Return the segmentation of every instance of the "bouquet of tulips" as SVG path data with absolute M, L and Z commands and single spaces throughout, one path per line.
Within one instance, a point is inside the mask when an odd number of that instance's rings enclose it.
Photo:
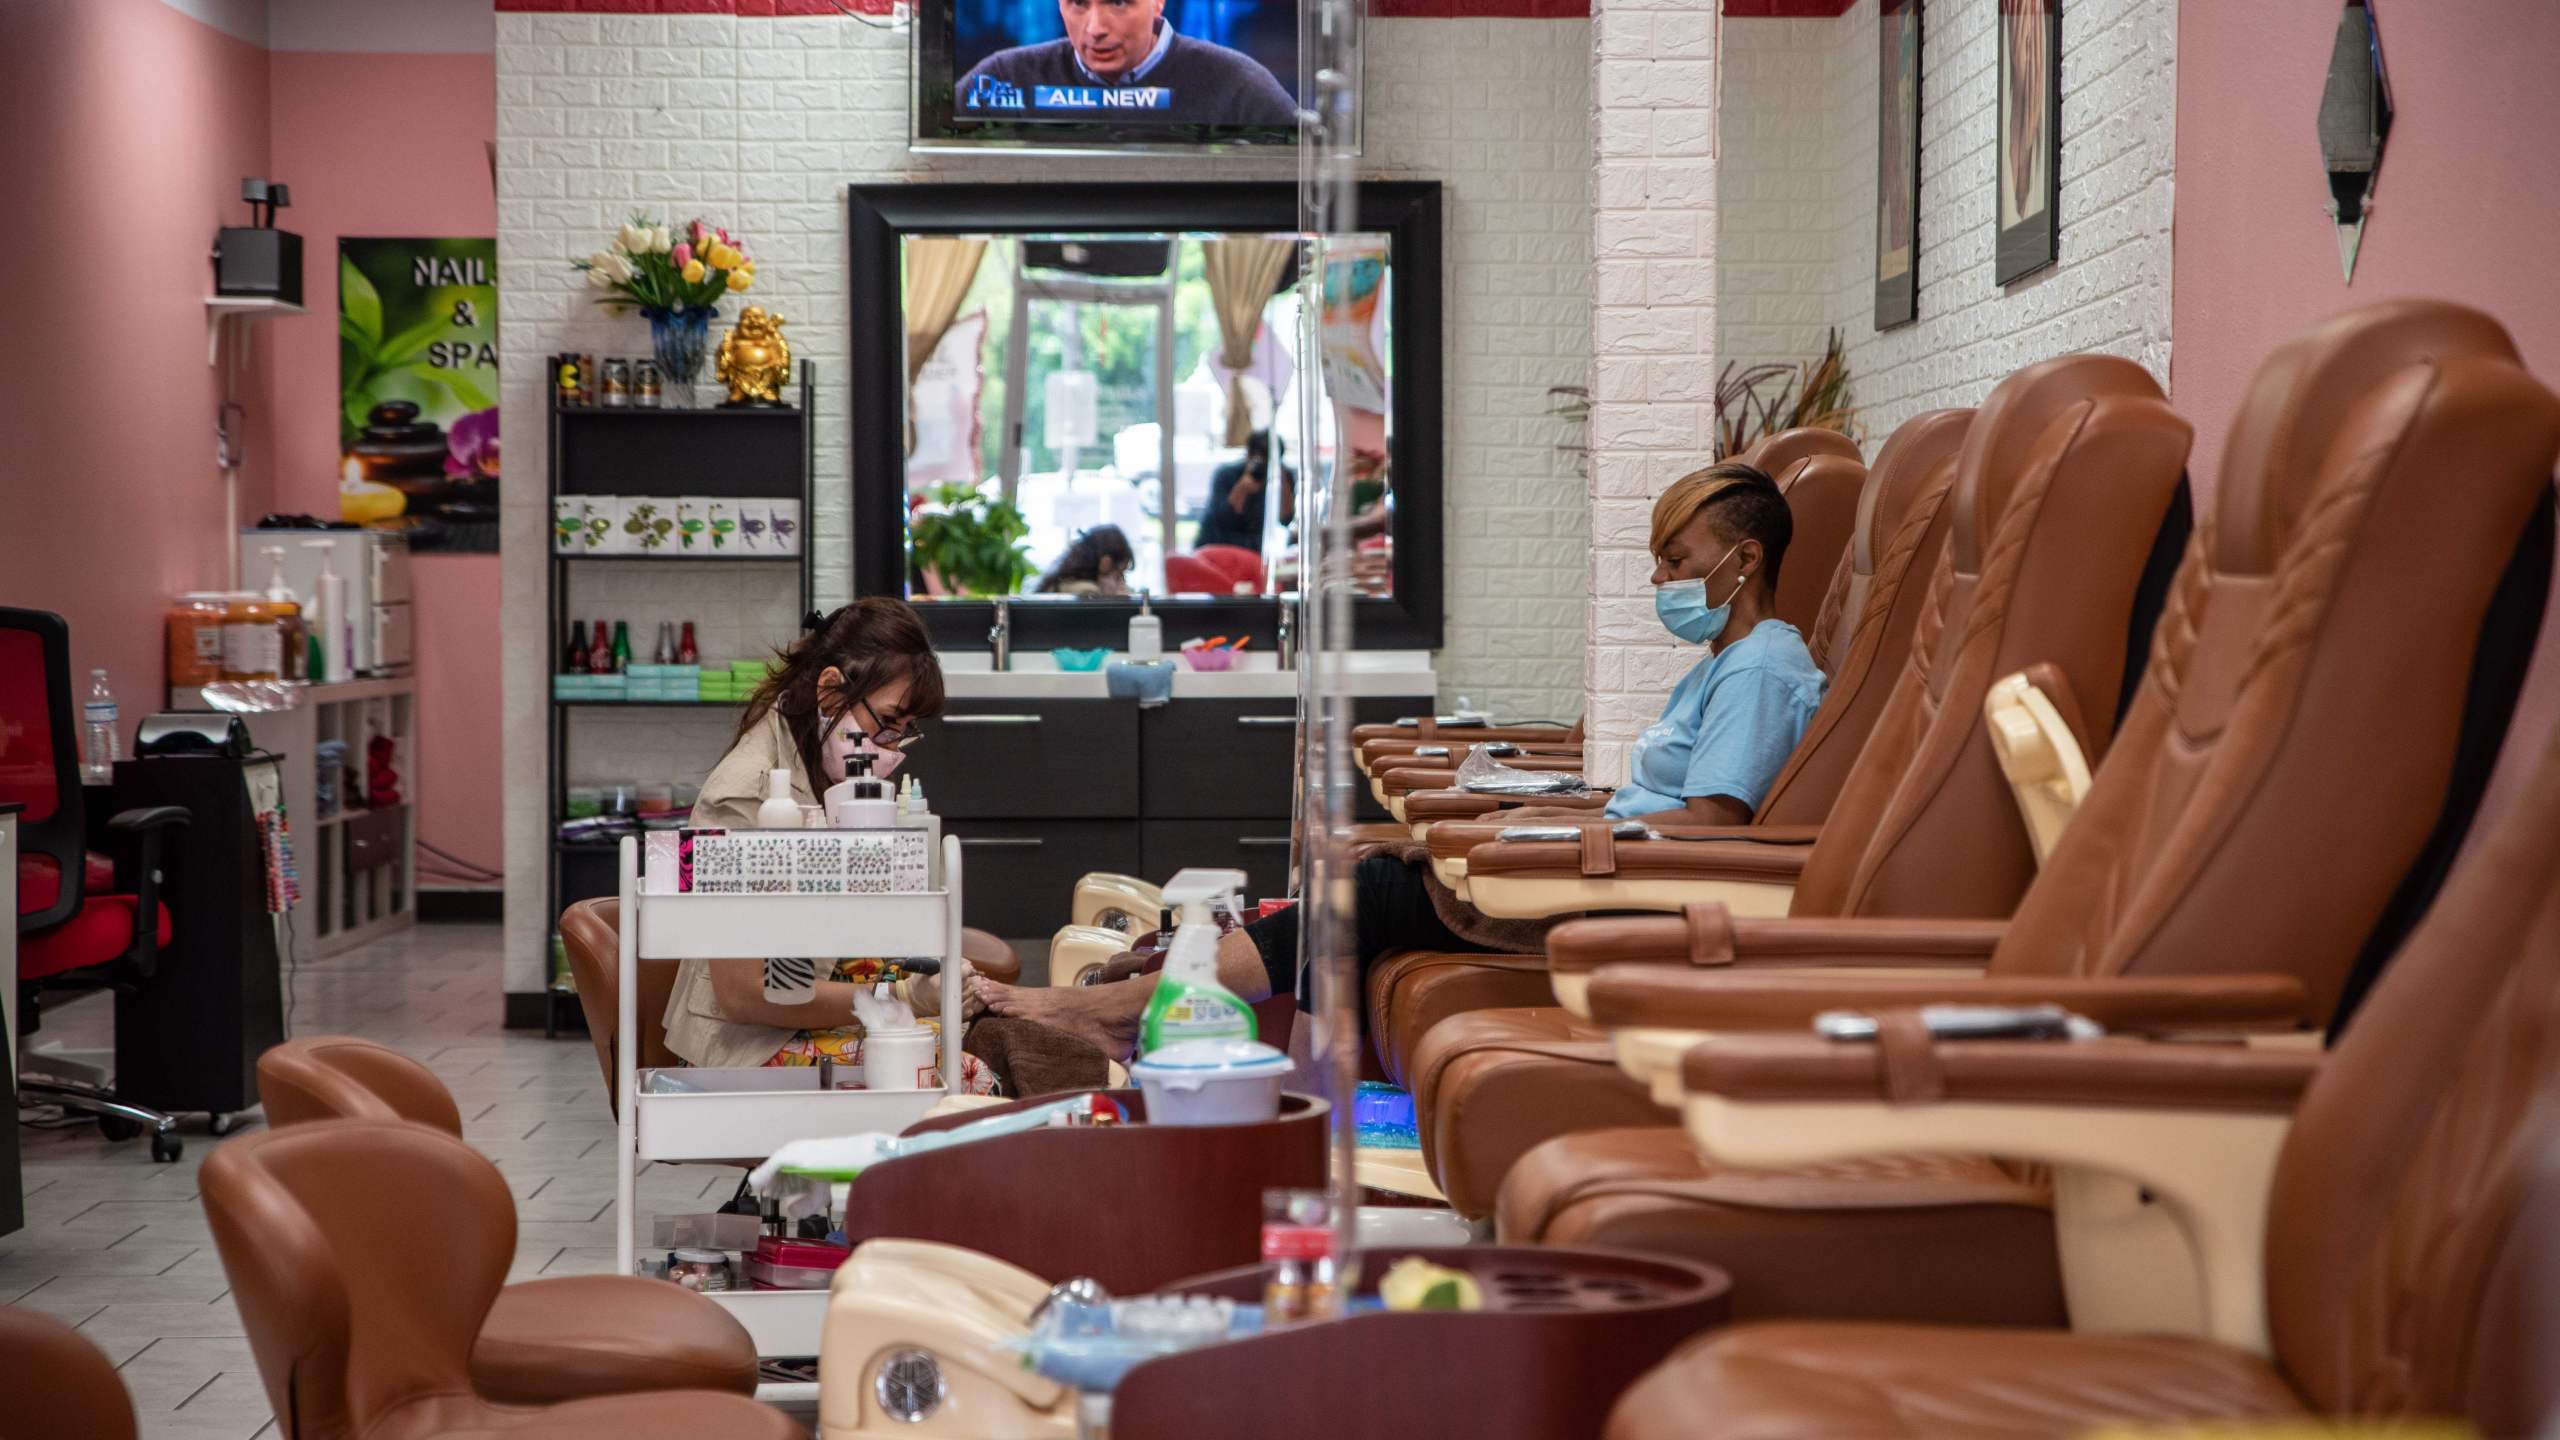
M 727 293 L 748 291 L 754 280 L 755 264 L 726 230 L 710 226 L 697 217 L 678 232 L 643 215 L 636 215 L 618 231 L 612 247 L 571 263 L 600 294 L 598 303 L 672 313 L 711 308 Z

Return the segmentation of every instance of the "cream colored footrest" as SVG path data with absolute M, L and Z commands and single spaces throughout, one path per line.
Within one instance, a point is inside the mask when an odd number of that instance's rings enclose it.
M 1787 915 L 1793 892 L 1790 884 L 1717 880 L 1579 878 L 1533 879 L 1470 873 L 1468 880 L 1472 903 L 1487 914 L 1500 918 L 1543 919 L 1594 911 L 1643 911 L 1680 914 L 1690 904 L 1721 903 L 1737 918 L 1773 918 Z
M 1359 1147 L 1354 1154 L 1354 1179 L 1360 1185 L 1385 1192 L 1445 1203 L 1446 1197 L 1427 1170 L 1420 1150 Z

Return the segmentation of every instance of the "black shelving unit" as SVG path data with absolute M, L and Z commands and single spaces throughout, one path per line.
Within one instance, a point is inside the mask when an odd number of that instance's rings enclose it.
M 815 366 L 800 361 L 796 405 L 765 407 L 604 407 L 561 404 L 555 386 L 549 396 L 546 512 L 560 495 L 707 496 L 737 499 L 800 498 L 802 543 L 797 557 L 765 556 L 680 561 L 658 556 L 551 554 L 547 570 L 546 693 L 571 613 L 574 576 L 593 567 L 715 564 L 777 574 L 788 565 L 797 575 L 795 618 L 814 606 L 813 542 Z M 566 905 L 616 890 L 615 844 L 562 842 L 573 711 L 605 709 L 736 709 L 735 702 L 560 699 L 547 693 L 547 915 L 554 922 Z M 508 1025 L 538 1024 L 556 1034 L 566 997 L 546 982 L 542 995 L 506 997 Z

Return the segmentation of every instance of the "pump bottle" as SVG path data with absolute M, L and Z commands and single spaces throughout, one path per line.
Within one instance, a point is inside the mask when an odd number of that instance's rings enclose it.
M 1127 639 L 1128 657 L 1135 661 L 1155 661 L 1162 658 L 1162 621 L 1152 613 L 1150 594 L 1141 591 L 1141 611 L 1129 621 Z
M 1230 869 L 1186 869 L 1174 875 L 1162 891 L 1165 904 L 1178 909 L 1181 919 L 1158 983 L 1142 1019 L 1139 1049 L 1143 1055 L 1182 1041 L 1209 1039 L 1256 1040 L 1258 1028 L 1250 1006 L 1217 979 L 1216 948 L 1221 931 L 1214 914 L 1217 904 L 1235 908 L 1247 880 L 1242 871 Z
M 886 782 L 871 775 L 871 755 L 865 752 L 857 752 L 849 758 L 847 779 L 827 789 L 824 800 L 829 825 L 835 828 L 854 829 L 887 829 L 896 826 L 897 812 Z
M 286 551 L 280 544 L 262 548 L 270 563 L 270 576 L 264 592 L 278 637 L 279 678 L 287 681 L 307 679 L 308 640 L 302 609 L 284 574 Z

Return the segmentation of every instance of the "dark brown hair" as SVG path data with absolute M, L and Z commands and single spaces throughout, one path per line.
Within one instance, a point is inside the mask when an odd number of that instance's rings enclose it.
M 776 650 L 780 665 L 757 687 L 740 720 L 736 738 L 744 739 L 770 714 L 779 714 L 788 728 L 812 791 L 824 791 L 824 724 L 817 689 L 820 675 L 831 666 L 843 675 L 842 692 L 848 702 L 859 701 L 902 678 L 910 683 L 903 714 L 911 720 L 939 716 L 946 700 L 942 676 L 926 626 L 906 602 L 878 596 L 861 598 L 822 617 L 813 611 L 803 622 L 804 632 L 793 644 Z

